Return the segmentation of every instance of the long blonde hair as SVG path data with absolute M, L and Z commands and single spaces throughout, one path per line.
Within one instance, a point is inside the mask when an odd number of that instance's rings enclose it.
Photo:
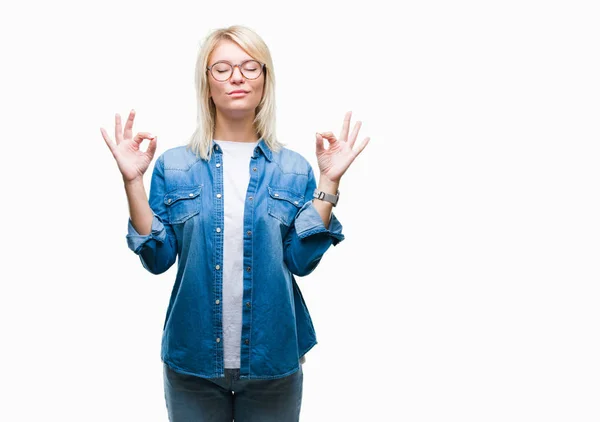
M 257 107 L 254 122 L 254 127 L 259 137 L 263 139 L 272 151 L 277 152 L 285 145 L 277 140 L 276 133 L 275 90 L 275 83 L 274 70 L 271 55 L 267 45 L 257 33 L 248 27 L 236 25 L 220 28 L 213 31 L 206 37 L 199 50 L 196 62 L 195 75 L 195 82 L 197 97 L 197 127 L 190 139 L 187 146 L 197 155 L 208 161 L 212 153 L 211 147 L 214 134 L 216 115 L 216 108 L 213 100 L 209 97 L 208 74 L 206 70 L 210 54 L 221 40 L 229 40 L 235 42 L 252 57 L 265 65 L 264 71 L 265 83 L 261 100 Z

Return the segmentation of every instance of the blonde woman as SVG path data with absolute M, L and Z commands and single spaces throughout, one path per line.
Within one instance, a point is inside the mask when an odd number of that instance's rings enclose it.
M 306 276 L 313 271 L 328 248 L 343 240 L 342 226 L 331 210 L 338 200 L 340 179 L 353 161 L 368 143 L 369 137 L 353 149 L 361 125 L 358 121 L 349 135 L 351 112 L 346 113 L 339 140 L 330 132 L 316 133 L 316 153 L 319 169 L 318 185 L 311 164 L 300 154 L 286 148 L 277 140 L 275 132 L 275 82 L 272 59 L 267 44 L 252 30 L 241 25 L 214 30 L 203 42 L 196 63 L 196 84 L 198 104 L 198 127 L 188 144 L 170 149 L 159 155 L 154 165 L 148 200 L 142 179 L 157 150 L 157 137 L 147 132 L 133 134 L 134 110 L 130 113 L 123 130 L 119 114 L 115 118 L 115 144 L 103 128 L 102 134 L 122 173 L 130 211 L 127 238 L 128 245 L 139 257 L 144 268 L 154 274 L 164 273 L 178 260 L 176 276 L 164 323 L 161 350 L 163 364 L 165 397 L 170 420 L 176 422 L 201 421 L 243 422 L 298 421 L 301 408 L 304 356 L 317 342 L 311 318 L 294 276 Z M 142 151 L 139 144 L 149 138 L 148 150 Z

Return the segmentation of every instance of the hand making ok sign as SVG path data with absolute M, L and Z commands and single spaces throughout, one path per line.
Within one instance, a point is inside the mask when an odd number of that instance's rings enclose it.
M 355 158 L 361 153 L 369 142 L 370 138 L 366 137 L 358 147 L 354 150 L 354 144 L 357 138 L 361 125 L 361 121 L 357 121 L 349 138 L 348 138 L 350 122 L 352 113 L 350 110 L 345 116 L 340 137 L 338 140 L 332 132 L 316 133 L 316 154 L 321 175 L 334 182 L 339 183 L 341 177 L 346 171 Z M 329 144 L 329 148 L 325 150 L 323 139 L 327 139 Z

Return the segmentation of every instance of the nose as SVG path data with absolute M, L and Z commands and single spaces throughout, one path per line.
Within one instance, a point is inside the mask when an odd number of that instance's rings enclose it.
M 232 72 L 231 80 L 234 81 L 239 82 L 243 80 L 244 78 L 239 67 L 240 66 L 234 66 Z

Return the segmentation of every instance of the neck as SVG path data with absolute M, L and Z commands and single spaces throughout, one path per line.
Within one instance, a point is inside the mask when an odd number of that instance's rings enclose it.
M 220 114 L 217 110 L 214 135 L 214 139 L 221 140 L 241 142 L 256 142 L 258 138 L 253 122 L 255 113 L 238 116 L 226 115 Z

